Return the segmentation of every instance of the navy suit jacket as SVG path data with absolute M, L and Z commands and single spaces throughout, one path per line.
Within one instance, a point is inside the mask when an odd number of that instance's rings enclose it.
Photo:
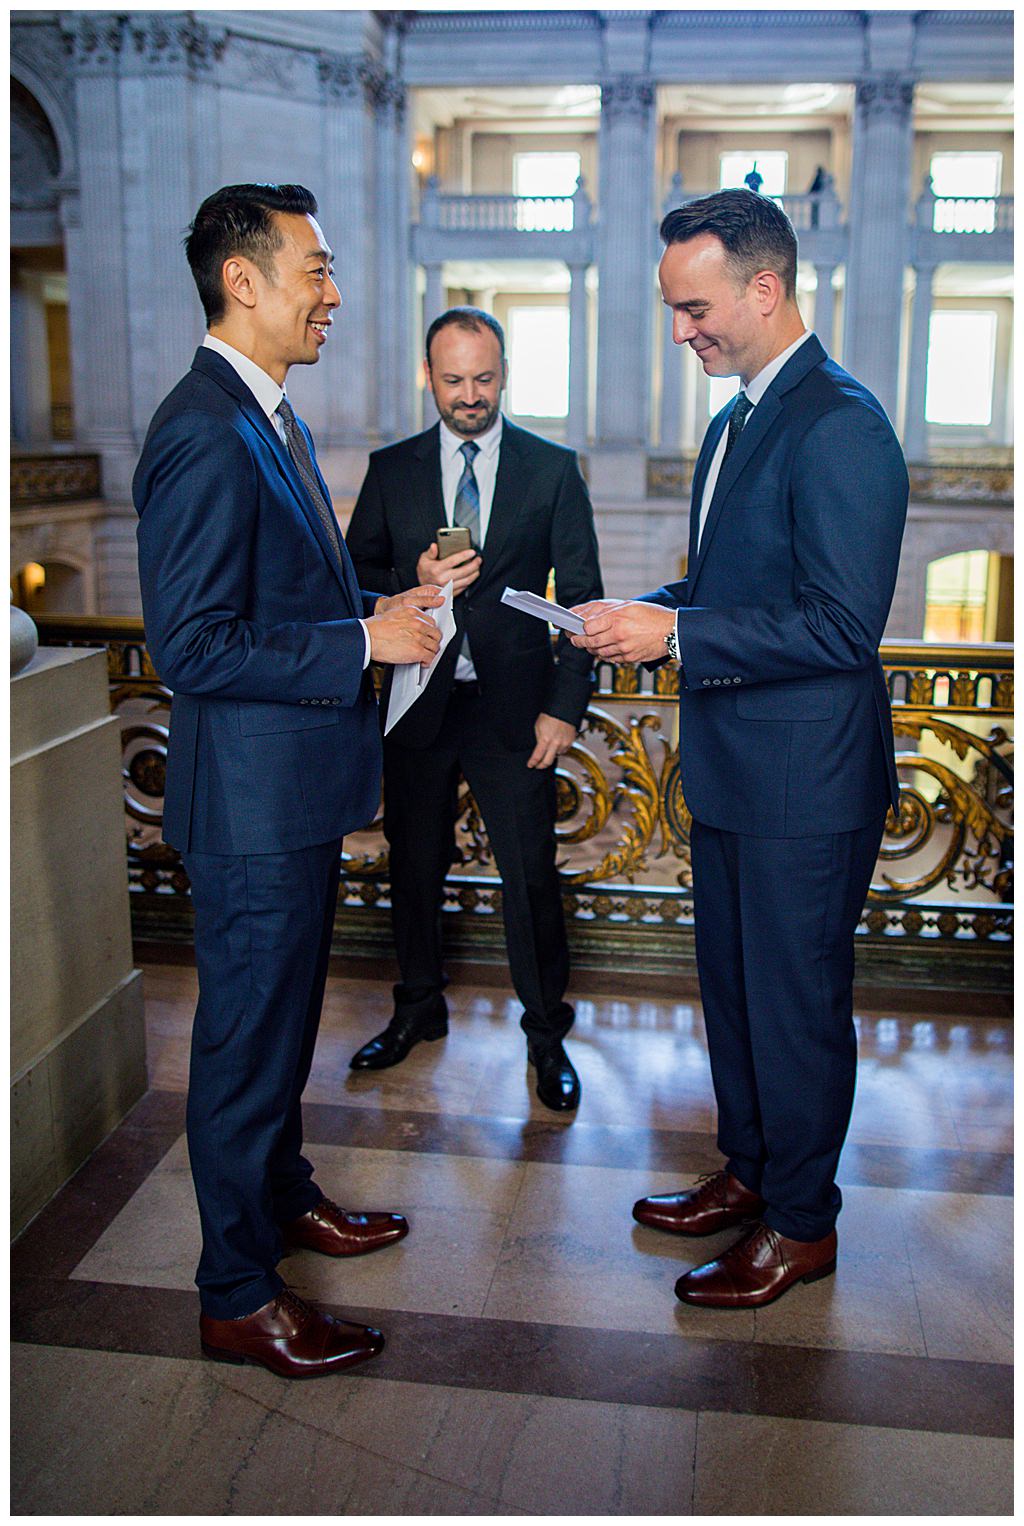
M 164 839 L 184 851 L 243 855 L 287 851 L 330 841 L 371 822 L 379 805 L 381 749 L 372 686 L 364 672 L 365 636 L 358 619 L 372 613 L 375 595 L 361 592 L 344 543 L 340 564 L 286 448 L 251 392 L 225 358 L 201 346 L 189 372 L 160 405 L 151 423 L 132 486 L 138 525 L 139 566 L 147 644 L 156 672 L 173 692 L 164 815 Z
M 533 750 L 537 714 L 544 712 L 578 727 L 591 697 L 593 664 L 590 655 L 560 636 L 553 654 L 547 624 L 500 603 L 506 585 L 545 595 L 550 571 L 554 567 L 558 602 L 568 606 L 601 597 L 602 586 L 591 502 L 574 452 L 503 420 L 496 482 L 479 577 L 453 604 L 458 636 L 449 644 L 426 690 L 388 736 L 412 748 L 431 745 L 443 723 L 463 630 L 467 630 L 487 725 L 513 750 Z M 439 424 L 418 435 L 374 453 L 348 528 L 348 544 L 360 579 L 391 594 L 417 585 L 417 560 L 446 522 L 441 476 Z
M 704 481 L 732 404 L 710 424 L 694 470 L 688 577 L 645 596 L 646 600 L 679 609 L 681 784 L 694 818 L 722 830 L 759 836 L 802 836 L 855 830 L 898 804 L 890 707 L 878 652 L 896 580 L 910 484 L 900 446 L 883 409 L 871 393 L 830 359 L 813 334 L 792 356 L 755 407 L 720 474 L 698 551 L 697 526 Z

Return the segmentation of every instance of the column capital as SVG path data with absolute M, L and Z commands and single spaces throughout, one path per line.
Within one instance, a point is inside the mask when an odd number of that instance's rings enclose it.
M 317 56 L 317 71 L 322 95 L 326 100 L 352 103 L 359 100 L 382 115 L 392 110 L 400 119 L 404 112 L 406 99 L 405 88 L 397 77 L 391 74 L 365 54 L 337 54 L 320 50 Z
M 894 116 L 900 119 L 908 119 L 913 107 L 915 85 L 913 80 L 900 75 L 888 74 L 860 80 L 856 87 L 856 102 L 858 110 L 868 117 Z
M 61 15 L 59 24 L 66 53 L 72 57 L 79 72 L 100 75 L 116 73 L 127 30 L 127 16 L 72 11 Z
M 613 79 L 605 80 L 601 86 L 601 117 L 610 121 L 623 118 L 646 119 L 655 101 L 655 87 L 652 80 L 643 76 L 621 75 Z
M 226 28 L 216 28 L 196 19 L 192 13 L 134 13 L 130 19 L 126 38 L 125 63 L 133 53 L 135 61 L 142 64 L 148 72 L 192 74 L 209 70 L 220 61 L 226 49 L 228 36 Z

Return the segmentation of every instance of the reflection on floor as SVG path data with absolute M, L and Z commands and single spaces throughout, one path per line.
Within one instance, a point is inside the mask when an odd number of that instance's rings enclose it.
M 388 983 L 332 975 L 306 1110 L 307 1145 L 325 1192 L 351 1207 L 396 1208 L 411 1218 L 411 1236 L 391 1251 L 349 1263 L 298 1253 L 281 1266 L 287 1280 L 328 1307 L 383 1326 L 387 1351 L 356 1375 L 308 1385 L 202 1361 L 196 1339 L 198 1230 L 183 1134 L 188 1034 L 197 981 L 188 965 L 146 967 L 151 1092 L 15 1245 L 13 1512 L 73 1514 L 998 1514 L 1010 1512 L 1011 1026 L 1006 1018 L 860 1011 L 860 1084 L 841 1176 L 840 1270 L 755 1315 L 686 1309 L 671 1294 L 679 1272 L 729 1243 L 729 1234 L 685 1244 L 632 1224 L 629 1207 L 639 1194 L 676 1188 L 716 1165 L 714 1108 L 699 1003 L 648 995 L 634 976 L 623 994 L 580 995 L 569 1047 L 583 1079 L 584 1102 L 575 1120 L 549 1114 L 532 1095 L 517 1007 L 493 981 L 452 985 L 450 1037 L 418 1048 L 395 1070 L 354 1076 L 347 1059 L 390 1015 Z

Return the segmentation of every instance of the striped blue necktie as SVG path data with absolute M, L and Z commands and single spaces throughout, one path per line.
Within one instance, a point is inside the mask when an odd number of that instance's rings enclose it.
M 480 448 L 474 441 L 466 441 L 459 447 L 466 463 L 456 488 L 453 516 L 454 525 L 468 528 L 474 548 L 480 549 L 480 501 L 479 488 L 472 463 Z M 460 656 L 471 661 L 468 638 L 464 633 L 460 647 Z

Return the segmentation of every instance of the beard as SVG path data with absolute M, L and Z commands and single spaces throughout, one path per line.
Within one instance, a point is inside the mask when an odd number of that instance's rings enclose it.
M 486 432 L 498 415 L 499 407 L 497 403 L 493 404 L 482 402 L 479 406 L 470 412 L 461 406 L 446 408 L 438 404 L 438 410 L 442 420 L 452 432 L 466 438 L 471 438 Z

